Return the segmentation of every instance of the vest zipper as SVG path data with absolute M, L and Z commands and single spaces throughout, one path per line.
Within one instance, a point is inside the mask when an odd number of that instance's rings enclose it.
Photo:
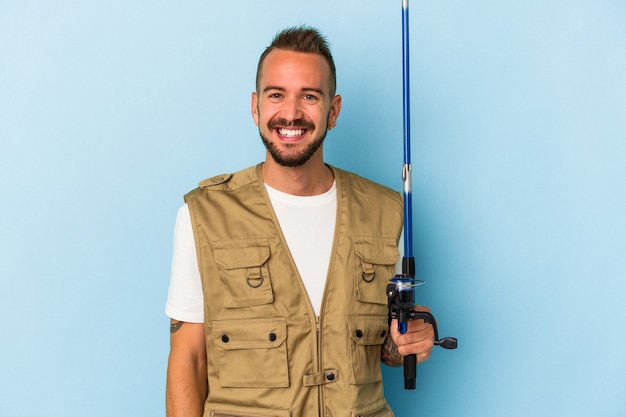
M 323 334 L 321 330 L 321 317 L 317 316 L 315 317 L 316 333 L 316 348 L 317 371 L 319 372 L 323 370 L 322 361 L 322 342 Z M 320 417 L 323 417 L 325 414 L 324 410 L 325 408 L 324 404 L 323 389 L 323 385 L 318 385 L 318 412 Z
M 320 307 L 320 316 L 316 318 L 317 343 L 318 357 L 318 371 L 321 372 L 324 368 L 323 359 L 324 341 L 323 332 L 321 328 L 322 322 L 322 318 L 326 309 L 327 300 L 329 296 L 329 290 L 330 286 L 337 254 L 337 250 L 339 243 L 339 236 L 342 225 L 342 211 L 343 193 L 342 184 L 336 172 L 332 171 L 336 182 L 336 215 L 331 256 L 328 263 L 327 274 L 324 286 L 322 299 Z M 326 417 L 325 405 L 324 384 L 318 385 L 318 393 L 319 397 L 318 404 L 320 417 Z

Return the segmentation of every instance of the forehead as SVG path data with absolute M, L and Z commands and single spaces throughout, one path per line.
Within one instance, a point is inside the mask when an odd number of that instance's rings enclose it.
M 330 67 L 322 55 L 314 53 L 305 53 L 285 50 L 275 49 L 267 55 L 260 69 L 260 89 L 262 90 L 269 85 L 285 87 L 291 85 L 302 84 L 301 87 L 305 87 L 328 88 L 330 79 Z

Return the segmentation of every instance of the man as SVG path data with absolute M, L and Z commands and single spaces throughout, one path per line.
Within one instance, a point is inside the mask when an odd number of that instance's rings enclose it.
M 402 226 L 402 200 L 398 193 L 360 177 L 324 164 L 322 145 L 327 132 L 336 125 L 342 102 L 336 91 L 335 65 L 325 40 L 314 28 L 290 28 L 278 34 L 259 59 L 256 87 L 251 104 L 252 116 L 267 150 L 264 163 L 233 174 L 217 176 L 201 182 L 199 188 L 186 195 L 177 220 L 171 284 L 166 311 L 171 318 L 171 344 L 167 380 L 167 416 L 290 416 L 295 417 L 346 416 L 393 416 L 383 396 L 380 360 L 392 366 L 402 365 L 403 355 L 415 353 L 419 362 L 427 359 L 433 346 L 433 327 L 418 320 L 409 322 L 409 332 L 399 335 L 394 324 L 388 326 L 385 288 L 399 256 L 397 246 Z

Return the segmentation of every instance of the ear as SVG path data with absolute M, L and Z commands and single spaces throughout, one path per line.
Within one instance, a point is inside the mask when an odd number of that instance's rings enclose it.
M 259 125 L 258 103 L 258 96 L 256 92 L 252 92 L 251 103 L 251 112 L 255 125 Z
M 341 109 L 342 103 L 342 97 L 339 95 L 337 95 L 332 98 L 330 110 L 328 120 L 328 128 L 329 130 L 335 127 Z

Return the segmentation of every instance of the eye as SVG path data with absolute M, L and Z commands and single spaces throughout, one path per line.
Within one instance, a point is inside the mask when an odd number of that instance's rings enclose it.
M 275 92 L 273 93 L 269 93 L 267 96 L 267 100 L 274 103 L 279 102 L 283 97 L 283 95 L 279 92 Z
M 308 102 L 313 103 L 317 102 L 319 99 L 316 95 L 312 94 L 304 94 L 303 97 L 304 101 Z

